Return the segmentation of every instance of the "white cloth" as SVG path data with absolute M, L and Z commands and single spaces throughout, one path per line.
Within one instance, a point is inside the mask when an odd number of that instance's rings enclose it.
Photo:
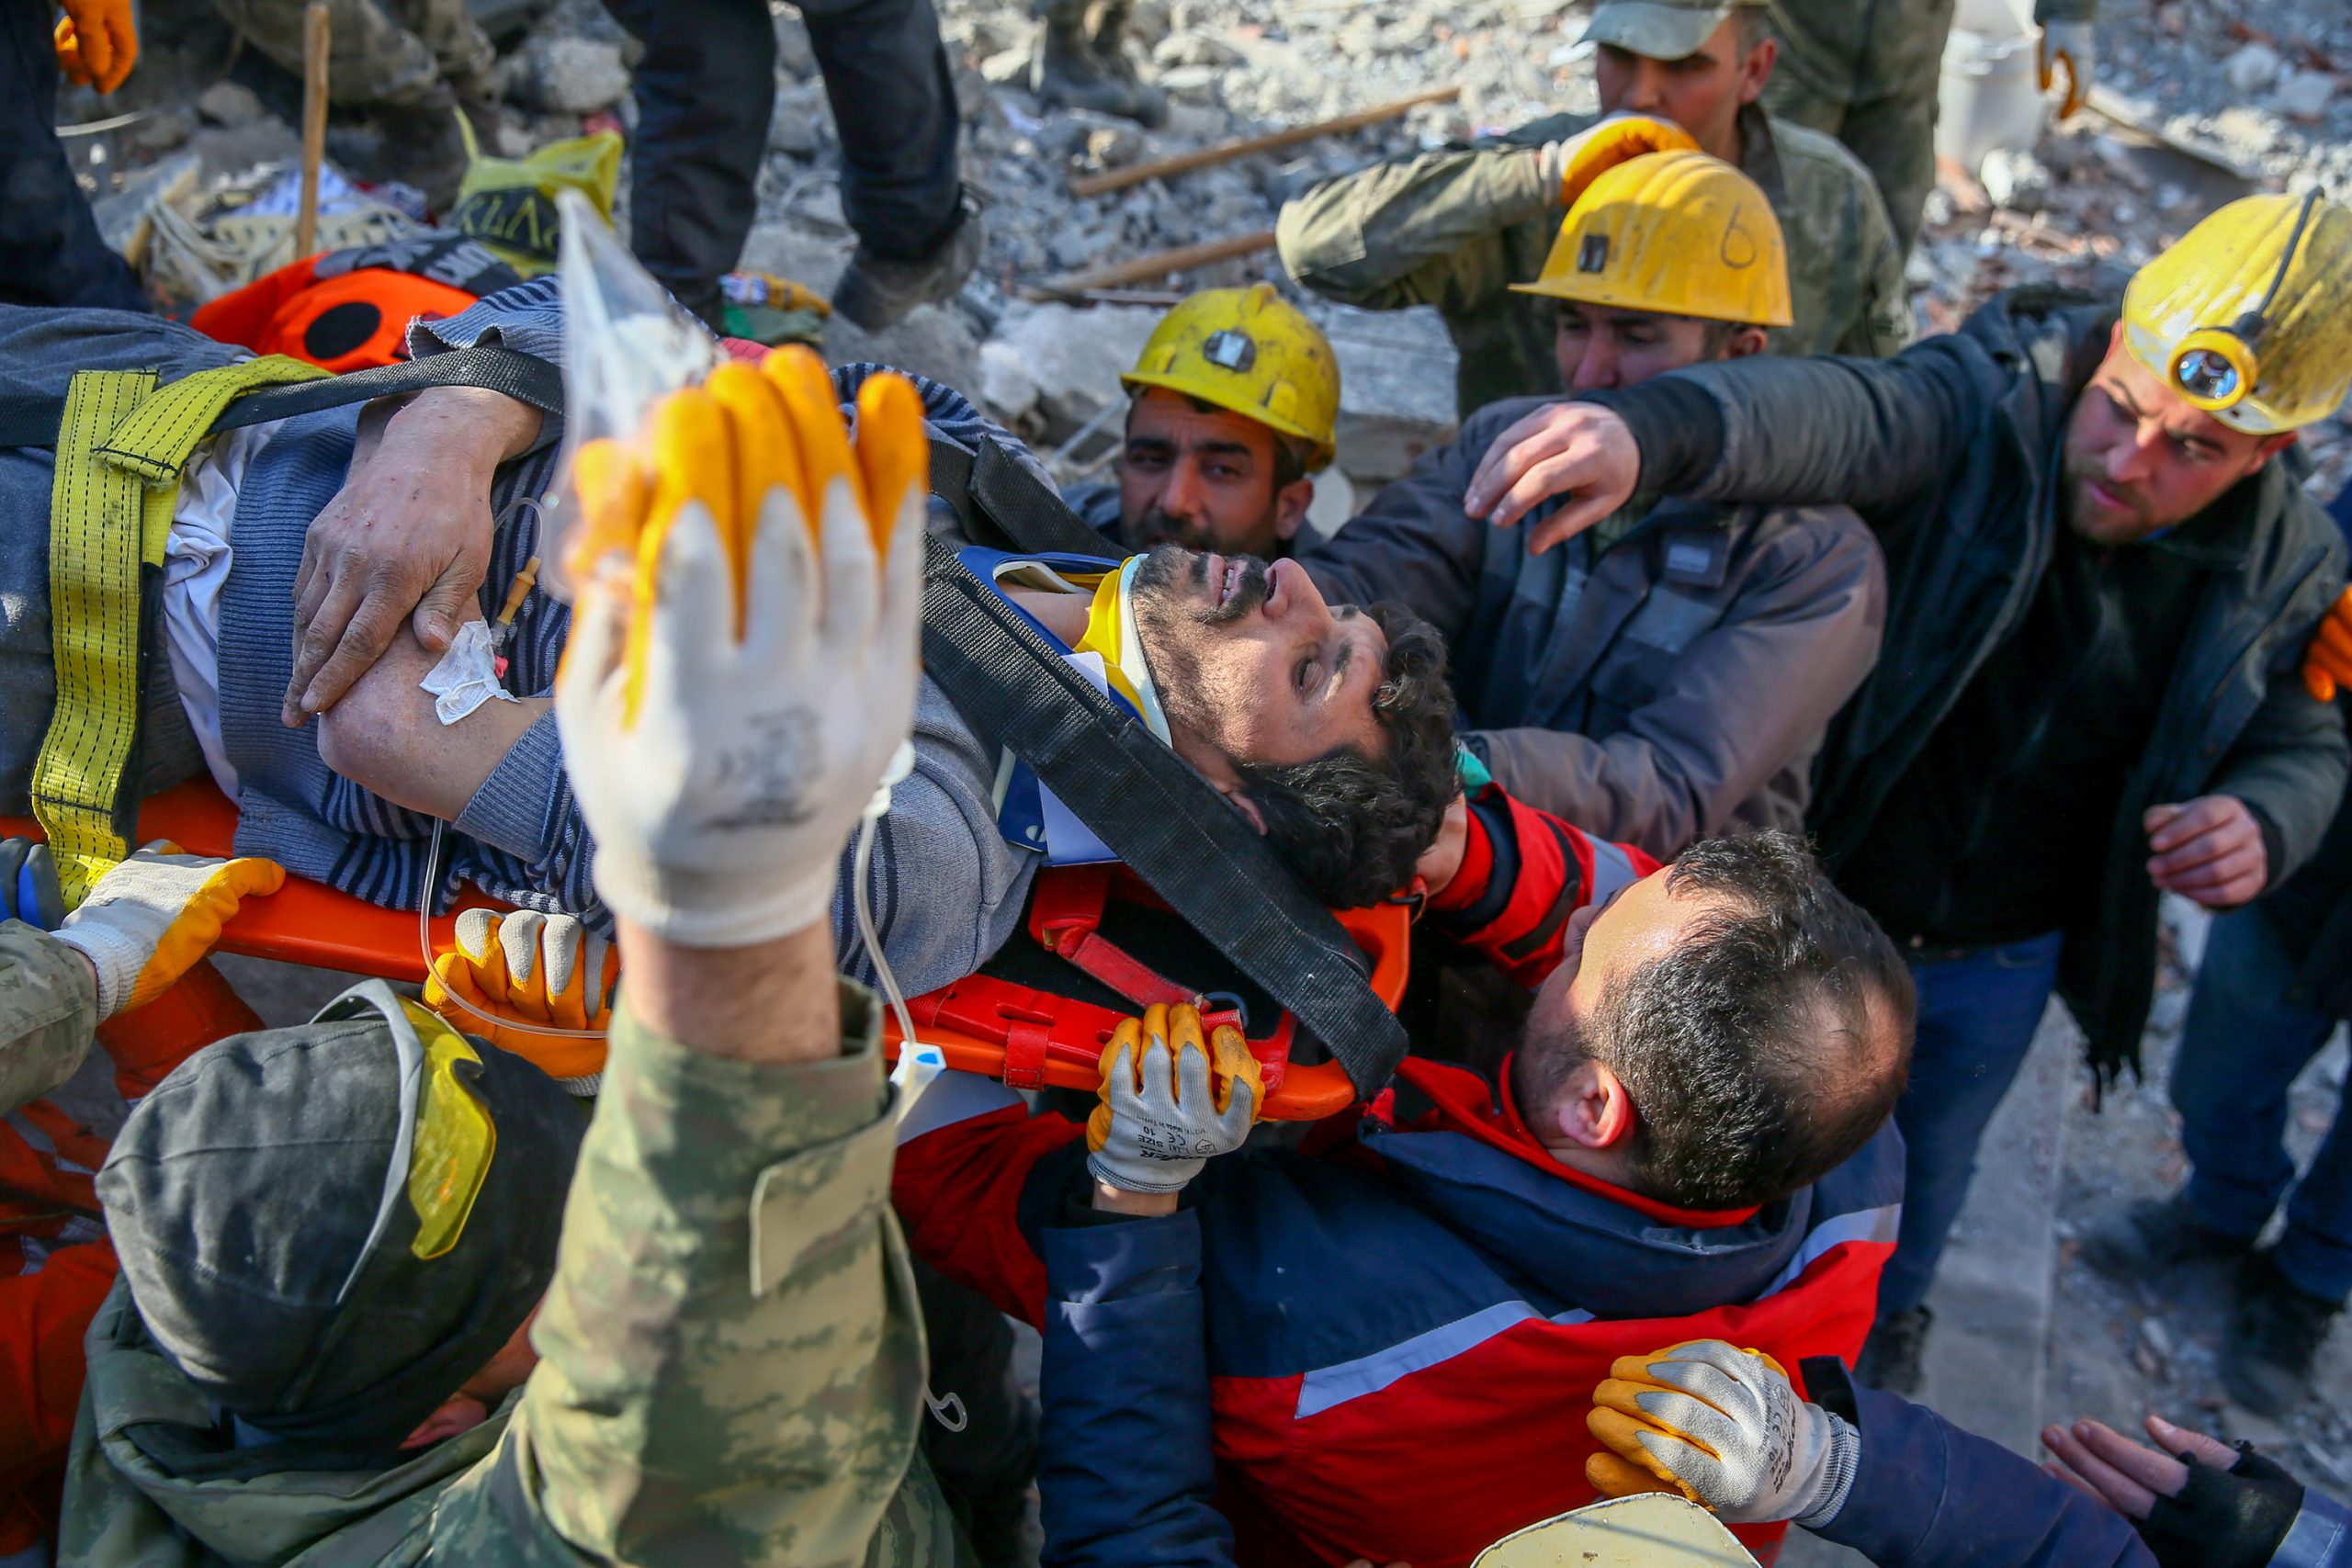
M 232 564 L 232 530 L 238 492 L 249 466 L 278 427 L 268 423 L 226 432 L 201 444 L 185 466 L 175 516 L 167 535 L 162 604 L 166 649 L 182 706 L 212 776 L 223 794 L 233 801 L 238 793 L 238 777 L 226 757 L 221 730 L 218 665 L 220 597 Z

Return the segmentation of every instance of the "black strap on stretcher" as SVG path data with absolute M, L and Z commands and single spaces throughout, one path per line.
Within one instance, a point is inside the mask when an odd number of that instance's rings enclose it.
M 963 567 L 950 544 L 927 537 L 923 667 L 959 708 L 980 718 L 1121 860 L 1333 1054 L 1363 1097 L 1379 1091 L 1407 1053 L 1404 1027 L 1365 982 L 1365 959 L 1327 908 L 1312 898 L 1248 821 L 1122 706 L 1095 688 L 989 586 Z M 1019 549 L 1042 547 L 1016 537 Z
M 232 400 L 212 425 L 215 431 L 245 427 L 387 396 L 409 394 L 440 387 L 467 386 L 498 391 L 551 414 L 562 414 L 562 389 L 560 369 L 546 360 L 494 345 L 482 344 L 399 364 L 371 367 L 311 382 L 250 390 Z M 0 447 L 54 446 L 66 402 L 62 396 L 0 394 Z
M 993 591 L 964 568 L 944 542 L 926 539 L 925 667 L 960 708 L 978 715 L 1097 836 L 1212 943 L 1328 1048 L 1367 1098 L 1385 1084 L 1408 1050 L 1404 1028 L 1365 982 L 1365 959 L 1329 911 L 1313 899 L 1246 820 L 1125 711 L 1086 681 Z M 479 346 L 239 396 L 215 423 L 215 430 L 243 427 L 374 399 L 450 386 L 485 387 L 560 416 L 563 383 L 556 365 L 499 346 Z M 1107 541 L 1073 513 L 1056 492 L 993 441 L 982 440 L 978 455 L 938 438 L 932 442 L 933 488 L 959 515 L 970 537 L 1040 553 L 1104 554 Z M 0 446 L 53 446 L 63 412 L 62 398 L 0 394 Z

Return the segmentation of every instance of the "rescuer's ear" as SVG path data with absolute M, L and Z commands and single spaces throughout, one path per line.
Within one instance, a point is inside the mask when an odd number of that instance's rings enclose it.
M 1550 1130 L 1580 1147 L 1600 1152 L 1616 1146 L 1630 1135 L 1636 1120 L 1632 1099 L 1623 1081 L 1608 1066 L 1587 1057 L 1570 1071 L 1552 1104 L 1537 1112 L 1538 1119 L 1550 1123 Z

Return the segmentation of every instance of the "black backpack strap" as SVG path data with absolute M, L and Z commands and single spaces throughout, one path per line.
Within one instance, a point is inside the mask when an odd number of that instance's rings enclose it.
M 935 435 L 931 440 L 931 491 L 955 509 L 971 542 L 1030 553 L 1099 556 L 1119 552 L 1119 547 L 1080 519 L 1060 497 L 995 440 L 983 437 L 977 455 Z
M 481 344 L 413 361 L 360 370 L 323 379 L 246 392 L 231 402 L 211 427 L 216 431 L 249 426 L 382 397 L 412 393 L 440 387 L 467 386 L 499 391 L 559 417 L 562 411 L 562 381 L 560 367 L 545 360 L 494 345 Z M 62 397 L 0 395 L 0 446 L 53 446 L 65 404 Z
M 1364 1098 L 1379 1091 L 1407 1053 L 1404 1027 L 1366 983 L 1364 958 L 1330 913 L 1306 892 L 1247 820 L 1124 708 L 1094 687 L 990 587 L 962 566 L 950 544 L 927 538 L 923 666 L 960 710 L 978 716 L 1110 850 L 1330 1051 Z

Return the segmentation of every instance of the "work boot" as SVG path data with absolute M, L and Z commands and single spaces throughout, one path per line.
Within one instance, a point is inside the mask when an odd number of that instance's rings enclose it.
M 927 256 L 908 262 L 875 256 L 863 240 L 833 288 L 831 302 L 834 312 L 869 333 L 882 331 L 922 304 L 942 302 L 956 297 L 976 266 L 982 246 L 982 227 L 977 207 L 967 196 L 962 197 L 957 224 Z
M 380 106 L 374 113 L 382 145 L 379 175 L 411 185 L 424 194 L 428 209 L 435 217 L 447 214 L 468 169 L 469 156 L 456 93 L 445 83 L 437 83 L 424 97 L 412 104 Z
M 2085 1260 L 2104 1276 L 2125 1281 L 2147 1280 L 2183 1263 L 2203 1258 L 2241 1257 L 2251 1249 L 2251 1242 L 2224 1235 L 2199 1223 L 2189 1211 L 2184 1191 L 2163 1200 L 2143 1200 L 2098 1220 L 2082 1235 L 2081 1250 Z
M 1105 77 L 1125 85 L 1136 96 L 1138 111 L 1131 117 L 1148 127 L 1158 127 L 1167 119 L 1167 95 L 1143 83 L 1123 46 L 1131 6 L 1128 0 L 1106 0 L 1088 38 L 1089 49 Z
M 2260 1415 L 2279 1419 L 2293 1410 L 2311 1391 L 2315 1359 L 2343 1305 L 2304 1292 L 2283 1275 L 2268 1251 L 2250 1253 L 2241 1269 L 2238 1282 L 2238 1309 L 2219 1359 L 2221 1378 L 2232 1399 Z
M 1106 61 L 1100 35 L 1090 37 L 1085 22 L 1085 5 L 1064 2 L 1049 10 L 1032 61 L 1030 81 L 1033 91 L 1044 107 L 1073 108 L 1133 119 L 1150 127 L 1161 123 L 1167 111 L 1164 96 L 1136 82 L 1122 58 L 1114 64 Z M 1117 36 L 1111 33 L 1107 53 L 1118 56 Z M 1114 7 L 1123 26 L 1124 7 Z
M 1873 1325 L 1856 1364 L 1855 1376 L 1860 1382 L 1906 1397 L 1917 1397 L 1923 1380 L 1925 1347 L 1933 1323 L 1932 1310 L 1925 1306 L 1882 1314 Z

